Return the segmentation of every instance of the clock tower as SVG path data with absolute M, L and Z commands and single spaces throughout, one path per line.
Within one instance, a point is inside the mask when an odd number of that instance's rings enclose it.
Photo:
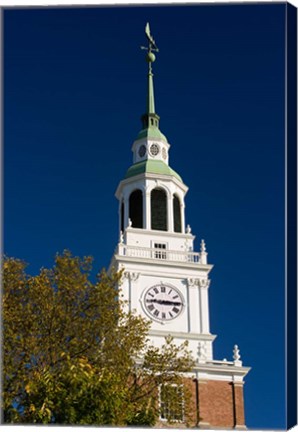
M 243 398 L 243 379 L 250 369 L 242 366 L 238 348 L 235 344 L 233 360 L 213 360 L 213 342 L 216 336 L 210 332 L 208 294 L 210 283 L 209 275 L 212 267 L 208 262 L 205 240 L 201 240 L 199 253 L 194 248 L 195 238 L 185 220 L 185 196 L 188 190 L 180 175 L 169 166 L 170 144 L 158 126 L 160 118 L 155 111 L 152 64 L 158 50 L 147 23 L 145 31 L 148 41 L 147 55 L 148 69 L 148 81 L 146 112 L 142 116 L 142 128 L 132 145 L 133 163 L 128 169 L 123 180 L 118 185 L 116 196 L 119 202 L 119 241 L 109 268 L 124 269 L 122 292 L 127 301 L 127 308 L 151 320 L 149 339 L 154 346 L 161 346 L 166 336 L 171 335 L 178 346 L 186 340 L 196 363 L 191 380 L 195 402 L 197 407 L 194 423 L 201 427 L 218 427 L 245 428 Z

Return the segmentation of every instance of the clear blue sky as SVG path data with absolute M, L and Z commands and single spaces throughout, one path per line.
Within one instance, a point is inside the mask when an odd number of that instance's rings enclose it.
M 145 44 L 144 27 L 148 20 L 160 51 L 154 66 L 156 109 L 161 118 L 160 127 L 171 143 L 170 164 L 182 177 L 189 189 L 186 201 L 186 221 L 197 236 L 196 251 L 201 238 L 205 239 L 213 269 L 211 274 L 210 307 L 211 331 L 218 336 L 214 344 L 215 359 L 231 358 L 234 343 L 239 345 L 244 364 L 253 367 L 246 379 L 245 394 L 247 427 L 260 429 L 285 427 L 284 323 L 284 64 L 285 4 L 160 7 L 27 9 L 5 10 L 4 18 L 4 251 L 7 255 L 21 258 L 30 263 L 29 272 L 35 275 L 42 266 L 52 266 L 55 253 L 66 248 L 79 255 L 94 255 L 96 269 L 107 267 L 118 239 L 118 204 L 114 195 L 117 185 L 132 162 L 131 145 L 141 128 L 140 117 L 145 110 L 147 66 L 139 46 Z

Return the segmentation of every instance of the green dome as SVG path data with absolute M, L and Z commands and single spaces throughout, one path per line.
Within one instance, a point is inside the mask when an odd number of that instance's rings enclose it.
M 144 173 L 160 174 L 164 175 L 173 176 L 181 182 L 183 182 L 181 177 L 172 169 L 165 163 L 163 161 L 157 160 L 147 160 L 140 162 L 136 163 L 129 168 L 125 176 L 125 179 Z

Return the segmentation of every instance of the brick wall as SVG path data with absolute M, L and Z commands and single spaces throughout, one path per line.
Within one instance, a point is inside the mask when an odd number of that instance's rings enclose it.
M 198 384 L 199 404 L 199 415 L 200 419 L 199 424 L 202 427 L 211 427 L 244 428 L 245 423 L 244 418 L 243 391 L 243 387 L 241 383 L 237 384 L 231 382 L 219 381 L 206 381 L 200 380 Z
M 214 427 L 228 427 L 230 428 L 234 426 L 233 392 L 232 384 L 228 382 L 218 381 L 199 381 L 199 406 L 200 426 L 204 425 Z
M 178 428 L 192 427 L 209 428 L 228 428 L 245 429 L 243 394 L 243 384 L 224 381 L 208 380 L 201 380 L 197 381 L 192 379 L 184 379 L 184 389 L 188 389 L 190 397 L 189 404 L 189 412 L 186 412 L 185 423 L 183 424 L 179 422 L 170 425 L 164 422 L 158 422 L 157 426 L 163 428 L 163 427 Z

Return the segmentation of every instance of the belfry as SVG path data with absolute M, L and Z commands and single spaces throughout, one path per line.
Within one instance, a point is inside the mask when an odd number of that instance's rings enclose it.
M 210 332 L 208 294 L 210 283 L 209 274 L 213 266 L 208 261 L 205 241 L 201 239 L 199 252 L 195 252 L 194 247 L 195 238 L 185 220 L 185 196 L 188 190 L 179 174 L 169 166 L 169 155 L 170 145 L 158 126 L 160 118 L 155 111 L 155 106 L 152 65 L 158 50 L 147 23 L 145 30 L 147 39 L 148 85 L 146 111 L 142 117 L 142 128 L 132 146 L 133 162 L 117 189 L 116 196 L 119 201 L 119 241 L 110 265 L 117 270 L 124 269 L 122 292 L 127 302 L 127 308 L 151 320 L 149 339 L 154 346 L 162 346 L 165 336 L 172 335 L 174 342 L 178 345 L 187 340 L 196 364 L 189 380 L 195 407 L 193 423 L 202 428 L 226 428 L 245 429 L 243 390 L 244 378 L 251 368 L 242 366 L 238 346 L 234 346 L 232 361 L 213 359 L 213 343 L 216 336 Z M 166 424 L 166 418 L 160 418 L 160 425 Z

